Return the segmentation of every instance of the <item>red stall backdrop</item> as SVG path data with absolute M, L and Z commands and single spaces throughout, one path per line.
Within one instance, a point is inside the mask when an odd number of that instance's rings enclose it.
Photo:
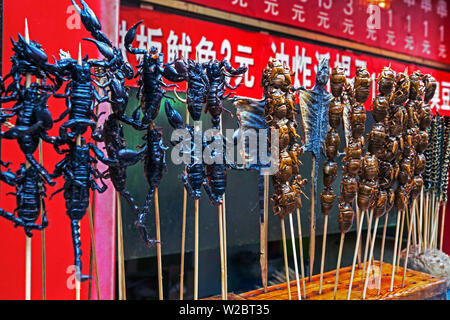
M 221 1 L 199 0 L 186 0 L 189 2 L 233 13 L 244 16 L 310 30 L 384 49 L 450 64 L 450 56 L 448 51 L 450 43 L 450 37 L 447 33 L 448 5 L 447 0 L 318 0 L 225 0 Z
M 3 76 L 7 73 L 11 65 L 9 57 L 13 55 L 9 38 L 18 39 L 18 33 L 24 34 L 24 19 L 28 19 L 30 38 L 42 44 L 50 62 L 54 62 L 52 56 L 58 57 L 59 50 L 69 51 L 73 58 L 78 56 L 78 44 L 82 42 L 82 55 L 88 54 L 90 58 L 99 58 L 98 52 L 94 44 L 81 40 L 91 35 L 83 29 L 81 21 L 70 0 L 58 1 L 40 1 L 26 0 L 20 1 L 4 0 L 3 59 Z M 46 200 L 49 224 L 45 232 L 46 252 L 46 291 L 47 299 L 75 299 L 74 279 L 72 266 L 74 261 L 69 218 L 65 215 L 65 205 L 63 194 L 59 193 L 50 201 Z M 13 228 L 12 224 L 4 219 L 0 219 L 0 255 L 2 259 L 0 266 L 1 279 L 0 284 L 0 299 L 25 299 L 25 235 L 21 228 Z M 112 207 L 113 188 L 112 187 L 98 200 L 105 204 L 96 208 L 96 218 L 101 222 L 96 224 L 97 251 L 102 298 L 110 299 L 114 298 L 114 218 Z M 118 0 L 103 1 L 99 0 L 89 0 L 89 5 L 102 22 L 104 31 L 113 41 L 117 41 Z M 31 299 L 42 299 L 42 284 L 41 233 L 35 231 L 32 240 L 32 252 Z M 2 140 L 2 160 L 12 162 L 11 168 L 14 172 L 25 159 L 16 141 Z M 89 272 L 90 235 L 87 213 L 81 224 L 81 237 L 83 256 L 83 272 Z M 43 162 L 48 171 L 53 172 L 55 164 L 63 158 L 50 146 L 44 143 L 43 148 Z M 10 212 L 16 208 L 15 197 L 6 194 L 15 190 L 2 182 L 0 198 L 0 207 Z M 49 109 L 55 119 L 65 110 L 64 99 L 49 98 Z M 63 185 L 63 178 L 58 178 L 56 187 L 49 187 L 47 191 L 48 197 Z M 88 299 L 88 282 L 81 284 L 81 299 Z M 58 123 L 49 133 L 58 136 Z M 95 287 L 93 282 L 94 292 L 93 297 L 96 298 Z

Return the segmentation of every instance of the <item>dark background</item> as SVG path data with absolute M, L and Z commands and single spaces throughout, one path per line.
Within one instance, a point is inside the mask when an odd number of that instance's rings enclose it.
M 252 171 L 229 170 L 228 175 L 226 197 L 227 240 L 229 292 L 242 292 L 261 287 L 259 259 L 259 215 L 257 185 L 259 173 Z M 180 178 L 184 170 L 184 165 L 174 165 L 170 159 L 172 147 L 169 142 L 172 130 L 168 124 L 163 102 L 156 124 L 163 128 L 163 140 L 165 145 L 170 147 L 166 154 L 168 169 L 161 182 L 159 189 L 159 204 L 160 212 L 163 272 L 165 297 L 171 299 L 179 299 L 180 256 L 182 223 L 183 185 Z M 126 269 L 127 299 L 158 299 L 156 248 L 147 248 L 141 241 L 133 223 L 134 217 L 126 202 L 122 200 Z M 218 215 L 217 207 L 213 206 L 204 191 L 199 203 L 199 298 L 220 294 L 220 259 L 219 252 Z M 280 220 L 269 208 L 269 280 L 280 281 L 273 278 L 276 271 L 284 271 L 282 252 Z M 186 226 L 185 285 L 185 299 L 193 298 L 194 202 L 188 197 Z M 337 254 L 339 243 L 339 231 L 337 221 L 337 204 L 328 221 L 327 251 L 325 271 L 336 269 Z M 139 204 L 143 205 L 148 189 L 144 174 L 143 162 L 128 169 L 127 187 Z M 304 197 L 301 212 L 301 221 L 306 275 L 308 275 L 309 221 L 310 201 Z M 319 273 L 323 226 L 323 216 L 316 195 L 316 247 L 314 273 Z M 343 255 L 342 266 L 351 265 L 355 240 L 356 219 L 352 231 L 347 235 Z M 136 149 L 142 142 L 143 132 L 136 131 L 131 127 L 124 125 L 127 147 Z M 310 181 L 312 158 L 311 152 L 307 152 L 302 157 L 301 175 Z M 146 223 L 152 236 L 156 238 L 154 207 L 146 218 Z M 286 216 L 285 220 L 290 267 L 294 269 L 290 236 L 289 220 Z M 224 111 L 223 128 L 237 128 L 237 120 Z M 136 98 L 137 88 L 131 88 L 128 114 L 132 113 L 138 105 Z M 319 164 L 318 193 L 322 191 L 322 165 L 325 159 L 323 156 Z M 211 127 L 210 115 L 202 114 L 203 131 Z M 186 109 L 185 105 L 177 101 L 174 106 L 185 120 Z M 374 122 L 369 111 L 365 131 L 369 131 Z M 389 249 L 393 247 L 387 241 L 385 259 L 392 259 Z M 224 107 L 235 113 L 234 107 L 230 101 L 224 101 Z M 341 176 L 340 173 L 334 185 L 334 190 L 338 195 Z M 310 198 L 311 185 L 309 181 L 305 188 L 306 195 Z M 294 214 L 294 235 L 298 237 L 296 214 Z M 343 152 L 344 137 L 341 126 L 341 152 Z M 395 221 L 396 214 L 391 214 L 389 220 L 391 226 Z M 296 239 L 297 255 L 299 261 L 298 239 Z M 375 250 L 375 257 L 379 256 L 379 250 Z M 385 219 L 381 219 L 379 225 L 383 225 Z

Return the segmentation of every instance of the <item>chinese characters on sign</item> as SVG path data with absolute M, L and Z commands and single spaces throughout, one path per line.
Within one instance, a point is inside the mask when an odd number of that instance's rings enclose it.
M 125 56 L 129 59 L 136 59 L 135 55 L 127 55 L 124 46 L 124 38 L 127 30 L 139 20 L 144 18 L 144 22 L 137 31 L 136 46 L 146 48 L 148 42 L 164 52 L 164 62 L 171 62 L 180 57 L 196 59 L 200 62 L 205 62 L 211 59 L 228 60 L 236 67 L 247 66 L 248 70 L 244 77 L 233 79 L 232 85 L 241 84 L 238 94 L 261 99 L 261 91 L 260 82 L 262 71 L 265 67 L 270 57 L 278 58 L 284 63 L 289 65 L 294 74 L 292 78 L 295 87 L 303 86 L 309 88 L 313 87 L 317 67 L 320 57 L 329 56 L 331 68 L 338 65 L 344 67 L 347 77 L 352 78 L 358 66 L 366 66 L 374 79 L 378 76 L 383 67 L 390 64 L 393 69 L 398 72 L 404 71 L 407 66 L 409 72 L 417 70 L 417 66 L 361 54 L 273 36 L 266 34 L 241 30 L 236 28 L 150 10 L 139 9 L 130 7 L 121 7 L 121 20 L 119 34 L 120 46 Z M 434 106 L 439 106 L 446 113 L 450 114 L 450 73 L 426 68 L 419 68 L 425 73 L 432 73 L 438 82 L 438 90 L 432 102 Z M 376 86 L 374 80 L 371 95 L 366 104 L 366 108 L 371 109 L 370 102 L 376 93 Z M 322 6 L 331 5 L 333 1 L 324 1 Z M 390 41 L 398 41 L 394 36 Z M 421 50 L 425 45 L 421 44 Z M 183 84 L 179 88 L 183 90 Z M 130 63 L 135 64 L 135 60 Z
M 244 16 L 291 26 L 327 34 L 332 36 L 365 44 L 375 47 L 446 63 L 450 63 L 450 59 L 447 54 L 450 39 L 444 33 L 444 29 L 448 29 L 448 9 L 446 0 L 391 0 L 388 7 L 374 4 L 375 2 L 355 0 L 226 0 L 220 1 L 198 0 L 185 0 L 193 3 Z M 434 35 L 439 29 L 439 36 Z M 418 24 L 418 19 L 424 22 Z

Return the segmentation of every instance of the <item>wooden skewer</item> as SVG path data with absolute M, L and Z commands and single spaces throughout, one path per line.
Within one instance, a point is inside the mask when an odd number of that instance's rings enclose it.
M 262 282 L 264 290 L 264 292 L 267 292 L 267 288 L 268 278 L 267 279 L 268 271 L 268 256 L 267 247 L 268 237 L 267 239 L 268 233 L 268 213 L 269 203 L 268 205 L 269 199 L 269 176 L 264 174 L 264 206 L 263 219 L 264 221 L 260 223 L 260 261 Z
M 325 215 L 324 222 L 324 230 L 323 235 L 322 250 L 321 261 L 320 274 L 319 293 L 319 295 L 322 294 L 323 276 L 324 265 L 325 257 L 326 243 L 327 229 L 328 219 L 328 215 Z
M 315 187 L 313 182 L 311 184 L 311 195 L 310 218 L 310 231 L 309 254 L 310 260 L 309 264 L 310 268 L 309 273 L 309 281 L 310 283 L 312 278 L 313 272 L 315 252 L 315 228 L 316 230 L 315 223 Z M 311 181 L 315 181 L 313 179 L 313 178 L 315 174 L 315 167 L 316 159 L 314 155 L 313 154 L 312 162 Z
M 339 275 L 341 260 L 343 248 L 343 246 L 345 238 L 345 233 L 342 232 L 341 234 L 339 250 L 338 255 L 337 265 L 336 270 L 336 275 L 334 289 L 333 299 L 336 300 L 337 287 L 339 280 Z
M 392 271 L 391 279 L 390 290 L 388 291 L 392 292 L 393 290 L 394 280 L 395 272 L 395 268 L 397 256 L 396 254 L 397 250 L 399 230 L 400 224 L 401 212 L 397 212 L 397 216 L 396 231 L 394 246 L 393 256 Z
M 89 201 L 88 211 L 89 221 L 90 230 L 91 242 L 92 250 L 94 267 L 95 275 L 95 280 L 97 295 L 97 300 L 100 300 L 100 290 L 99 283 L 98 268 L 96 252 L 95 238 L 94 227 L 94 220 L 92 212 L 92 207 L 90 199 Z M 122 249 L 123 251 L 123 246 Z
M 26 237 L 26 254 L 25 283 L 25 300 L 31 300 L 31 238 L 27 236 Z
M 285 230 L 284 219 L 282 219 L 280 220 L 281 226 L 282 236 L 283 248 L 284 260 L 285 266 L 286 280 L 286 284 L 288 291 L 288 295 L 290 301 L 291 299 L 291 294 L 290 285 L 289 274 L 288 263 L 287 252 L 286 237 Z
M 417 223 L 415 222 L 413 229 L 413 243 L 414 247 L 417 247 L 417 242 L 418 242 L 417 238 L 417 234 L 416 227 Z M 415 215 L 416 213 L 416 206 L 413 206 L 413 209 L 410 210 L 411 214 L 411 215 Z
M 118 223 L 117 224 L 118 241 L 119 259 L 119 265 L 121 273 L 119 276 L 119 288 L 121 292 L 121 300 L 126 300 L 126 277 L 124 257 L 123 232 L 122 215 L 121 198 L 119 192 L 116 192 L 117 206 L 117 219 Z
M 224 275 L 224 290 L 225 294 L 224 296 L 224 300 L 227 300 L 228 294 L 228 289 L 227 285 L 228 283 L 227 274 L 228 276 L 227 269 L 227 243 L 226 222 L 226 194 L 224 193 L 222 197 L 222 228 L 221 228 L 223 243 L 222 247 L 223 253 L 224 270 L 225 274 Z M 220 116 L 220 125 L 219 129 L 222 134 L 222 127 L 223 129 L 222 120 L 222 113 Z
M 363 262 L 363 271 L 361 281 L 364 281 L 365 271 L 366 273 L 366 268 L 367 264 L 366 264 L 369 251 L 369 247 L 371 236 L 371 224 L 373 216 L 373 210 L 371 210 L 370 213 L 369 217 L 366 219 L 368 220 L 367 225 L 368 226 L 366 239 L 364 255 Z M 368 212 L 369 211 L 366 211 L 366 216 Z
M 75 278 L 75 290 L 76 300 L 80 300 L 81 298 L 81 284 L 79 280 L 76 276 Z M 77 146 L 81 146 L 81 135 L 78 135 L 76 139 L 76 144 Z M 79 57 L 81 54 L 81 43 L 80 46 Z M 78 222 L 78 225 L 80 229 L 80 222 Z M 79 58 L 79 64 L 81 60 Z M 81 270 L 80 271 L 81 273 Z
M 375 241 L 376 241 L 376 236 L 378 225 L 379 217 L 376 217 L 375 220 L 373 231 L 372 241 L 370 250 L 369 259 L 368 268 L 365 280 L 364 288 L 363 293 L 363 297 L 364 301 L 366 298 L 366 294 L 368 283 L 368 279 L 369 281 L 371 267 L 370 263 L 372 260 L 373 253 Z
M 409 227 L 407 243 L 406 249 L 406 253 L 404 261 L 404 266 L 402 282 L 402 287 L 406 286 L 405 285 L 405 282 L 407 266 L 409 252 L 410 248 L 411 240 L 412 230 L 414 227 L 415 219 L 415 215 L 412 215 L 411 219 L 411 223 Z M 415 210 L 416 202 L 416 200 L 414 200 L 413 203 L 413 211 Z
M 183 188 L 183 196 L 182 229 L 182 233 L 181 252 L 180 273 L 180 300 L 183 300 L 184 290 L 184 271 L 185 249 L 186 229 L 186 225 L 187 203 L 187 192 L 186 188 Z M 186 105 L 186 124 L 189 124 L 189 115 L 187 103 Z M 185 172 L 186 174 L 186 170 L 185 168 Z
M 41 248 L 42 270 L 42 300 L 46 300 L 46 252 L 45 247 L 46 249 L 45 236 L 45 230 L 44 228 L 41 232 Z M 42 141 L 40 138 L 38 148 L 39 158 L 39 162 L 42 166 L 43 164 L 43 154 Z M 40 199 L 40 205 L 41 225 L 44 217 L 44 203 L 42 197 Z
M 396 262 L 397 260 L 397 262 L 394 268 L 396 271 L 394 272 L 398 272 L 399 268 L 399 262 L 400 254 L 402 246 L 403 240 L 403 233 L 405 218 L 405 216 L 406 214 L 404 209 L 403 211 L 401 211 L 402 218 L 401 219 L 401 223 L 399 236 L 398 245 L 398 249 L 396 253 L 393 253 L 397 255 Z
M 423 225 L 424 233 L 424 252 L 428 247 L 428 221 L 429 213 L 428 215 L 429 199 L 429 192 L 426 192 L 425 201 L 424 221 L 424 227 Z
M 362 243 L 361 240 L 357 249 L 358 269 L 359 268 L 361 268 L 362 256 Z M 358 206 L 356 206 L 356 214 L 357 226 L 359 226 L 359 222 L 361 218 L 362 220 L 362 216 Z
M 433 189 L 432 193 L 430 201 L 431 201 L 431 206 L 429 222 L 430 226 L 428 227 L 430 228 L 429 233 L 429 247 L 432 248 L 433 246 L 432 241 L 433 229 L 435 218 L 434 211 L 435 213 L 435 201 L 436 195 L 435 197 L 435 192 Z
M 417 226 L 418 224 L 419 242 L 419 252 L 421 252 L 423 247 L 423 234 L 422 230 L 423 212 L 424 193 L 423 189 L 422 187 L 420 199 L 420 203 L 419 216 Z
M 383 234 L 381 247 L 380 260 L 380 268 L 378 280 L 378 288 L 377 295 L 380 295 L 381 289 L 381 283 L 383 263 L 384 255 L 385 241 L 386 237 L 387 225 L 389 213 L 388 211 L 385 215 L 385 218 L 383 230 Z
M 223 214 L 222 209 L 223 209 L 222 205 L 218 205 L 218 211 L 219 231 L 219 245 L 220 249 L 221 269 L 221 284 L 222 300 L 226 300 L 225 285 L 225 270 L 224 255 L 224 251 L 223 244 L 224 246 L 223 239 Z
M 182 189 L 184 189 L 183 202 L 183 207 L 182 228 L 182 233 L 181 252 L 180 273 L 180 300 L 183 300 L 184 290 L 184 268 L 185 248 L 186 226 L 186 222 L 187 200 L 187 192 L 185 188 Z
M 302 285 L 303 287 L 303 297 L 306 298 L 305 280 L 304 263 L 303 252 L 302 235 L 301 222 L 300 211 L 301 210 L 297 209 L 297 223 L 298 227 L 299 243 L 300 260 L 301 266 Z
M 353 259 L 351 276 L 349 284 L 349 288 L 348 293 L 347 300 L 350 300 L 353 282 L 354 275 L 356 262 L 357 257 L 360 246 L 363 222 L 364 220 L 364 214 L 361 214 L 360 220 L 358 226 L 358 231 L 357 236 L 354 253 Z
M 443 204 L 442 209 L 441 223 L 440 240 L 440 244 L 439 248 L 442 252 L 443 246 L 443 240 L 444 230 L 445 220 L 446 210 L 447 202 L 446 200 Z
M 160 222 L 159 208 L 158 189 L 159 188 L 155 188 L 154 194 L 155 208 L 155 215 L 156 231 L 157 245 L 156 243 L 157 249 L 158 271 L 158 277 L 159 299 L 163 301 L 163 285 L 162 276 L 163 278 L 162 271 L 162 262 L 161 243 Z
M 431 243 L 433 248 L 436 248 L 437 246 L 437 235 L 439 220 L 439 214 L 440 208 L 439 203 L 440 205 L 440 199 L 438 199 L 434 208 L 433 217 L 434 215 L 434 222 L 432 226 L 431 239 Z
M 194 203 L 194 300 L 198 300 L 198 265 L 199 243 L 199 200 L 195 200 Z
M 27 236 L 26 237 L 26 246 L 25 250 L 26 252 L 25 281 L 25 299 L 27 300 L 31 300 L 31 238 Z M 28 44 L 30 41 L 27 17 L 25 18 L 25 40 Z M 25 87 L 28 88 L 31 86 L 31 74 L 26 74 L 26 80 Z M 27 169 L 30 167 L 30 163 L 27 160 L 25 165 Z
M 296 251 L 295 238 L 294 234 L 294 230 L 292 214 L 289 214 L 289 220 L 290 226 L 291 238 L 293 254 L 295 271 L 296 276 L 297 290 L 298 296 L 298 300 L 302 300 L 301 299 L 300 282 L 299 277 L 298 267 Z

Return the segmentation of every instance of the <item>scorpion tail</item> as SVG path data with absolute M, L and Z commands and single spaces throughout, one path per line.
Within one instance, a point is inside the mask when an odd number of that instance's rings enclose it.
M 165 100 L 165 112 L 168 119 L 169 124 L 175 129 L 178 129 L 183 128 L 184 125 L 183 120 L 180 114 L 173 107 L 169 100 Z
M 79 226 L 79 220 L 71 220 L 72 237 L 73 243 L 75 260 L 74 264 L 76 269 L 76 278 L 81 282 L 85 281 L 91 278 L 89 277 L 91 276 L 83 275 L 81 274 L 82 266 L 81 258 L 82 254 L 81 245 Z
M 134 51 L 131 45 L 134 40 L 136 36 L 137 27 L 142 23 L 144 22 L 144 20 L 140 20 L 142 21 L 137 22 L 132 28 L 127 31 L 124 41 L 125 47 L 130 53 L 134 53 Z
M 149 211 L 149 209 L 154 197 L 154 193 L 155 189 L 151 188 L 147 196 L 144 208 L 138 213 L 137 218 L 135 222 L 135 225 L 139 231 L 141 239 L 145 244 L 148 247 L 154 247 L 159 241 L 149 238 L 149 234 L 144 222 L 145 218 L 147 215 Z

